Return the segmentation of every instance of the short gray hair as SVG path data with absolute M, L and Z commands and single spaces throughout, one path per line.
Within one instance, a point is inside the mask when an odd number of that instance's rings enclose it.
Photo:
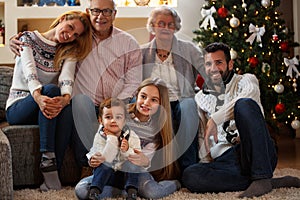
M 160 6 L 152 10 L 152 12 L 151 12 L 147 22 L 147 30 L 151 33 L 153 34 L 154 33 L 153 28 L 154 24 L 156 21 L 156 19 L 157 15 L 161 14 L 166 15 L 170 15 L 174 18 L 175 24 L 175 32 L 179 31 L 181 28 L 181 19 L 177 13 L 176 10 L 171 7 L 164 5 L 162 6 Z
M 111 0 L 113 4 L 113 9 L 116 10 L 117 10 L 117 5 L 115 0 Z M 91 2 L 96 0 L 89 0 L 89 8 L 91 8 L 90 5 L 91 7 Z

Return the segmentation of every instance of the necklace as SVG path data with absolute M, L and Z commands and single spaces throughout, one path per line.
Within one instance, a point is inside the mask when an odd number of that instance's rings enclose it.
M 157 55 L 161 58 L 165 58 L 164 59 L 168 57 L 170 54 L 170 52 L 166 51 L 166 53 L 160 53 L 157 48 L 156 51 Z

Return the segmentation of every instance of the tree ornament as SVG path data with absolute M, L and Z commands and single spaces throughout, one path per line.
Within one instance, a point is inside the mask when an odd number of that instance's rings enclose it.
M 258 65 L 259 61 L 257 57 L 250 57 L 249 59 L 250 67 L 254 68 Z
M 292 85 L 294 88 L 294 92 L 297 92 L 297 87 L 296 78 L 293 79 L 293 84 Z
M 233 49 L 231 47 L 230 51 L 231 59 L 233 60 L 237 58 L 237 52 Z
M 237 28 L 240 24 L 240 20 L 234 16 L 230 19 L 229 23 L 232 28 Z
M 275 107 L 275 111 L 277 114 L 281 114 L 285 112 L 285 105 L 282 103 L 278 103 Z
M 271 68 L 269 64 L 268 63 L 264 63 L 263 61 L 262 66 L 262 72 L 265 73 L 269 73 Z
M 300 121 L 296 119 L 292 121 L 291 124 L 292 128 L 295 129 L 299 129 L 300 127 Z
M 281 31 L 284 32 L 282 33 L 288 34 L 288 28 L 287 27 Z
M 227 17 L 228 11 L 224 6 L 220 8 L 219 8 L 217 12 L 220 17 L 223 18 Z
M 283 93 L 284 89 L 284 85 L 283 85 L 280 83 L 278 83 L 278 84 L 274 86 L 274 91 L 278 93 L 279 94 Z
M 275 42 L 277 42 L 279 39 L 277 34 L 275 32 L 272 36 L 272 40 Z
M 268 8 L 270 5 L 270 0 L 262 0 L 261 3 L 262 6 L 266 8 Z
M 247 4 L 243 1 L 245 0 L 242 0 L 243 4 L 242 2 L 242 8 L 246 9 L 244 10 L 247 11 Z
M 260 28 L 255 26 L 251 23 L 249 26 L 249 33 L 252 33 L 252 35 L 245 41 L 248 42 L 252 45 L 256 37 L 256 42 L 261 43 L 258 45 L 262 47 L 261 41 L 261 37 L 264 35 L 265 31 L 265 27 L 260 27 Z
M 289 49 L 289 45 L 287 41 L 282 41 L 280 44 L 280 48 L 283 52 L 287 52 Z
M 295 57 L 292 59 L 290 59 L 284 58 L 284 62 L 285 64 L 288 68 L 286 75 L 287 76 L 291 76 L 289 77 L 293 78 L 293 72 L 295 72 L 295 76 L 297 79 L 299 75 L 300 75 L 298 70 L 296 66 L 297 65 L 298 67 L 299 63 L 299 62 L 297 58 Z
M 210 23 L 210 29 L 213 30 L 215 28 L 217 28 L 217 26 L 214 19 L 212 15 L 216 12 L 216 10 L 214 6 L 213 5 L 210 9 L 206 9 L 202 8 L 201 10 L 201 14 L 204 20 L 200 27 L 200 28 L 204 28 L 206 31 L 208 26 Z

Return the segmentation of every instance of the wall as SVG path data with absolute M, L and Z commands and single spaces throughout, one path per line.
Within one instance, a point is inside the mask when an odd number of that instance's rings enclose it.
M 2 21 L 3 23 L 4 19 L 4 3 L 2 2 L 0 2 L 0 18 Z
M 182 20 L 182 28 L 179 34 L 181 34 L 187 37 L 193 38 L 195 35 L 191 32 L 194 30 L 199 28 L 199 24 L 201 17 L 202 19 L 201 13 L 201 9 L 205 1 L 203 0 L 178 0 L 178 5 L 177 10 Z
M 180 31 L 176 33 L 180 38 L 190 40 L 194 37 L 193 30 L 199 28 L 199 22 L 201 18 L 201 14 L 200 12 L 203 5 L 205 1 L 203 0 L 177 0 L 177 7 L 175 8 L 179 15 L 182 21 L 182 27 Z M 143 18 L 119 18 L 118 15 L 121 15 L 121 13 L 117 13 L 117 18 L 115 21 L 115 26 L 127 31 L 131 34 L 135 36 L 139 43 L 142 44 L 149 41 L 149 34 L 145 27 L 147 22 L 147 17 Z M 151 15 L 149 10 L 146 16 Z
M 191 40 L 195 35 L 191 32 L 199 27 L 198 25 L 201 17 L 200 13 L 204 0 L 177 0 L 177 7 L 175 8 L 182 20 L 182 26 L 181 30 L 176 34 L 181 38 Z M 150 14 L 150 10 L 145 11 L 147 12 L 146 17 L 136 17 L 130 18 L 130 15 L 124 13 L 124 9 L 119 7 L 114 25 L 117 27 L 127 31 L 137 38 L 136 39 L 142 44 L 149 41 L 149 34 L 146 28 L 147 18 Z M 31 19 L 29 22 L 28 19 L 18 19 L 18 31 L 21 31 L 23 26 L 27 25 L 28 30 L 33 30 L 37 29 L 42 32 L 47 30 L 49 26 L 53 19 Z M 125 15 L 128 17 L 123 17 Z
M 300 11 L 299 13 L 300 9 L 300 1 L 298 0 L 293 0 L 293 9 L 294 29 L 295 31 L 294 40 L 300 42 Z M 295 55 L 299 55 L 300 57 L 300 47 L 296 47 L 298 48 L 295 48 Z M 298 131 L 300 136 L 300 129 Z
M 125 9 L 119 8 L 119 12 L 117 14 L 117 19 L 115 22 L 116 26 L 128 31 L 136 37 L 140 43 L 146 43 L 149 39 L 149 34 L 145 28 L 146 21 L 151 9 L 143 10 L 145 9 L 137 10 Z M 202 17 L 200 12 L 205 0 L 177 0 L 177 7 L 175 8 L 178 12 L 182 20 L 182 29 L 176 34 L 181 38 L 191 40 L 195 36 L 192 31 L 199 27 L 199 22 Z M 293 24 L 295 32 L 295 41 L 300 41 L 300 0 L 293 0 L 293 16 L 294 22 Z M 43 20 L 37 19 L 32 19 L 30 23 L 28 23 L 28 29 L 32 30 L 37 28 L 42 31 L 47 29 L 50 24 L 52 20 L 48 20 L 44 19 Z M 20 31 L 23 25 L 29 21 L 24 22 L 19 18 L 18 29 Z M 81 0 L 84 8 L 87 6 L 87 0 Z M 299 48 L 295 48 L 295 55 L 300 55 Z M 142 17 L 137 17 L 136 11 L 140 13 Z M 15 34 L 9 32 L 9 35 Z M 131 15 L 135 16 L 135 17 L 131 18 Z M 46 16 L 47 12 L 44 17 L 49 17 Z M 16 1 L 14 0 L 8 0 L 11 1 Z M 9 23 L 6 24 L 10 25 Z
M 201 17 L 202 19 L 200 12 L 202 7 L 205 2 L 204 0 L 177 0 L 177 7 L 175 8 L 182 20 L 182 29 L 178 33 L 179 37 L 182 37 L 191 40 L 195 35 L 191 32 L 198 28 Z M 115 21 L 115 26 L 127 31 L 134 35 L 141 44 L 148 41 L 147 31 L 145 27 L 147 21 L 147 17 L 141 18 L 117 17 L 121 15 L 122 10 L 120 10 Z M 290 4 L 288 8 L 282 4 L 280 10 L 284 12 L 283 15 L 286 21 L 286 24 L 296 32 L 294 37 L 295 41 L 300 41 L 300 0 L 290 0 L 293 1 L 293 6 Z M 31 30 L 36 29 L 37 26 L 40 31 L 44 31 L 48 29 L 49 26 L 53 19 L 42 19 L 44 20 L 36 19 L 32 19 L 30 24 L 28 23 L 28 29 Z M 22 26 L 28 22 L 27 20 L 19 20 L 18 26 L 18 30 L 21 30 Z M 292 16 L 288 16 L 288 9 L 293 9 Z M 295 48 L 295 55 L 299 55 L 299 48 Z M 149 16 L 150 12 L 146 15 Z

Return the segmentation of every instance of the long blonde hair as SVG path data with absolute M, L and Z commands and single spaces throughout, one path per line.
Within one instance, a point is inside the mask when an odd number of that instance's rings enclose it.
M 82 34 L 77 38 L 73 41 L 68 43 L 64 43 L 58 44 L 55 55 L 54 60 L 54 65 L 56 69 L 60 68 L 64 60 L 68 58 L 75 59 L 76 61 L 80 61 L 84 59 L 89 53 L 92 49 L 92 30 L 90 21 L 89 16 L 88 14 L 80 11 L 68 11 L 56 18 L 50 26 L 50 30 L 54 28 L 59 24 L 61 19 L 63 18 L 67 20 L 79 19 L 83 25 L 84 26 L 84 30 Z
M 163 162 L 165 167 L 161 169 L 151 172 L 154 177 L 156 181 L 175 179 L 178 178 L 179 173 L 179 168 L 174 154 L 175 150 L 174 141 L 172 141 L 173 137 L 173 132 L 171 114 L 170 102 L 169 100 L 168 89 L 165 83 L 161 79 L 157 78 L 152 79 L 148 78 L 143 81 L 138 88 L 136 94 L 137 99 L 138 95 L 142 88 L 152 85 L 158 88 L 160 99 L 160 105 L 159 110 L 155 113 L 156 117 L 152 117 L 158 120 L 156 122 L 164 122 L 162 128 L 158 134 L 156 134 L 155 142 L 157 143 L 157 150 L 162 149 Z M 133 104 L 129 109 L 129 113 L 133 113 L 137 111 L 136 108 L 136 104 Z

